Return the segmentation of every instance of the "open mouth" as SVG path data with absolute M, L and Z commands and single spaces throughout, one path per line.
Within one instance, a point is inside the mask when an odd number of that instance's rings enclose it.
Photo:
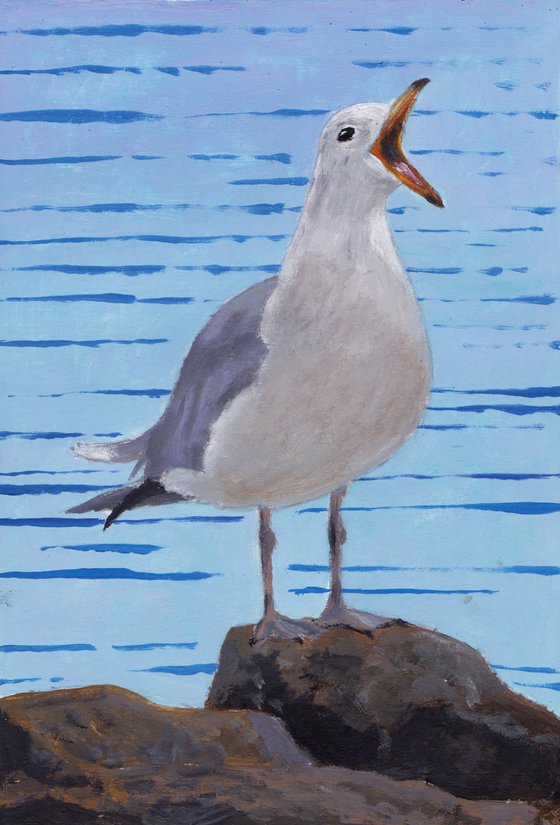
M 407 119 L 421 90 L 430 82 L 428 78 L 422 78 L 412 83 L 404 93 L 394 102 L 377 138 L 370 151 L 396 178 L 435 206 L 444 207 L 443 201 L 439 194 L 407 159 L 402 148 L 402 137 Z

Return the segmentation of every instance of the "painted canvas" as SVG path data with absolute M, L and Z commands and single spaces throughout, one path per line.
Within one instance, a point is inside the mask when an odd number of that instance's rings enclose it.
M 1 821 L 11 825 L 242 825 L 352 822 L 456 825 L 557 822 L 560 815 L 559 624 L 557 387 L 558 133 L 557 9 L 545 2 L 436 0 L 428 5 L 406 0 L 123 0 L 3 0 L 0 63 L 2 352 L 6 375 L 3 413 L 0 710 Z

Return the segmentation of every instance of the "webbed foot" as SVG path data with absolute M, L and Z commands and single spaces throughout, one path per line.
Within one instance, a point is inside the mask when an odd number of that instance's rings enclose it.
M 318 636 L 322 631 L 320 627 L 312 621 L 303 619 L 299 620 L 293 619 L 275 611 L 264 616 L 255 627 L 252 640 L 253 644 L 263 641 L 269 638 L 278 638 L 295 640 L 313 636 Z
M 368 612 L 354 609 L 349 607 L 343 603 L 336 605 L 328 604 L 316 621 L 316 624 L 323 628 L 337 626 L 347 627 L 361 631 L 370 631 L 387 624 L 394 620 L 393 619 L 372 614 Z

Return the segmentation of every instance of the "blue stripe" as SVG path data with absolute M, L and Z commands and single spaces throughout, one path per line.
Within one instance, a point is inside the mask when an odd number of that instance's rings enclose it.
M 530 207 L 516 206 L 512 206 L 511 209 L 517 211 L 524 211 L 539 215 L 540 216 L 548 215 L 552 214 L 556 211 L 556 207 Z
M 453 155 L 466 155 L 489 156 L 496 157 L 505 155 L 505 151 L 494 151 L 472 150 L 444 149 L 425 149 L 421 150 L 408 150 L 406 154 L 415 155 L 448 154 Z
M 455 474 L 440 474 L 436 475 L 414 474 L 406 474 L 378 476 L 364 476 L 357 479 L 360 481 L 375 481 L 392 480 L 402 478 L 409 478 L 419 480 L 430 480 L 444 478 L 469 478 L 483 480 L 503 480 L 512 481 L 541 480 L 553 478 L 560 478 L 560 473 L 547 473 L 543 474 L 531 473 L 509 473 L 489 472 L 487 473 Z
M 124 652 L 145 651 L 150 651 L 160 649 L 172 648 L 177 649 L 195 649 L 197 646 L 197 642 L 190 642 L 186 643 L 152 643 L 129 645 L 112 645 L 112 649 Z
M 446 590 L 422 588 L 393 588 L 375 589 L 353 588 L 342 588 L 342 592 L 348 594 L 375 595 L 457 595 L 480 594 L 494 594 L 499 592 L 498 590 L 482 589 L 471 590 L 469 589 L 456 589 Z M 297 595 L 319 594 L 330 593 L 330 588 L 310 586 L 310 587 L 291 589 L 288 591 Z
M 44 484 L 40 485 L 0 485 L 0 495 L 9 496 L 36 495 L 41 495 L 46 494 L 55 495 L 65 493 L 84 493 L 114 488 L 118 485 L 89 485 L 75 484 L 71 485 L 55 484 Z
M 182 297 L 174 297 L 138 298 L 131 294 L 109 293 L 101 293 L 97 294 L 73 294 L 41 296 L 17 296 L 0 299 L 0 301 L 13 302 L 57 302 L 61 303 L 78 302 L 95 302 L 119 304 L 132 304 L 137 303 L 160 304 L 164 305 L 173 304 L 188 304 L 193 302 L 195 298 L 186 296 Z
M 543 227 L 537 226 L 530 226 L 528 227 L 502 228 L 497 228 L 491 229 L 488 231 L 503 233 L 526 232 L 542 232 L 544 231 Z
M 19 29 L 17 33 L 36 36 L 66 36 L 70 35 L 83 36 L 112 37 L 135 37 L 147 33 L 178 36 L 189 36 L 220 32 L 219 28 L 194 25 L 151 25 L 129 24 L 112 24 L 97 26 L 59 27 L 47 29 Z
M 140 241 L 176 244 L 209 244 L 223 240 L 231 240 L 237 243 L 243 243 L 255 239 L 264 239 L 277 242 L 292 236 L 283 234 L 281 235 L 228 235 L 206 236 L 182 236 L 160 235 L 133 235 L 111 236 L 87 236 L 52 238 L 28 240 L 0 240 L 0 245 L 9 246 L 86 243 L 93 243 L 113 241 Z
M 41 677 L 29 677 L 27 678 L 5 679 L 0 679 L 0 686 L 14 684 L 19 684 L 24 683 L 41 681 Z
M 434 393 L 451 393 L 473 395 L 483 394 L 494 395 L 516 396 L 529 398 L 552 397 L 560 397 L 560 386 L 553 386 L 551 387 L 506 388 L 474 389 L 436 388 L 431 390 Z
M 309 109 L 285 108 L 268 111 L 249 111 L 227 112 L 210 112 L 185 116 L 186 119 L 210 118 L 215 117 L 255 116 L 270 117 L 294 117 L 317 116 L 329 114 L 331 110 L 327 109 Z
M 217 664 L 213 663 L 205 663 L 203 664 L 173 666 L 158 666 L 150 668 L 130 671 L 133 672 L 138 672 L 159 673 L 183 676 L 188 676 L 202 673 L 210 675 L 214 674 L 217 669 Z
M 30 579 L 34 580 L 67 579 L 94 580 L 133 580 L 156 581 L 196 581 L 210 578 L 220 574 L 197 571 L 186 572 L 157 573 L 131 570 L 126 568 L 79 568 L 75 569 L 45 570 L 39 571 L 10 571 L 0 572 L 0 578 L 11 579 Z
M 520 296 L 509 298 L 484 298 L 478 299 L 482 302 L 499 302 L 522 303 L 541 305 L 550 305 L 556 303 L 556 298 L 548 294 L 541 295 L 532 295 Z
M 65 644 L 61 645 L 4 645 L 0 646 L 0 653 L 27 652 L 39 653 L 48 652 L 56 652 L 69 651 L 73 652 L 86 651 L 95 651 L 96 647 L 91 644 Z
M 78 469 L 74 470 L 59 471 L 53 470 L 27 470 L 8 472 L 0 472 L 0 477 L 4 477 L 6 476 L 11 477 L 33 475 L 49 475 L 88 474 L 111 473 L 115 474 L 121 472 L 118 470 L 107 470 Z
M 75 124 L 87 124 L 95 122 L 101 122 L 115 124 L 122 124 L 140 121 L 161 120 L 164 116 L 131 110 L 122 110 L 104 111 L 88 109 L 47 109 L 43 110 L 33 110 L 14 112 L 0 113 L 0 121 L 7 122 L 39 122 Z
M 266 272 L 272 274 L 277 273 L 282 267 L 277 264 L 272 265 L 250 266 L 236 266 L 216 265 L 184 265 L 176 266 L 175 269 L 186 271 L 197 271 L 202 270 L 216 276 L 229 272 Z
M 143 72 L 140 68 L 130 67 L 118 67 L 90 64 L 76 66 L 60 67 L 48 69 L 24 69 L 0 70 L 0 75 L 48 75 L 61 76 L 67 74 L 79 74 L 83 72 L 88 72 L 96 74 L 113 74 L 117 72 L 124 72 L 139 75 Z
M 406 510 L 410 509 L 421 510 L 432 510 L 461 509 L 500 512 L 511 514 L 528 515 L 542 515 L 560 512 L 560 503 L 552 502 L 521 502 L 489 502 L 454 504 L 414 505 L 390 505 L 370 507 L 343 507 L 342 510 L 348 512 L 371 512 L 379 510 Z M 298 514 L 307 513 L 319 513 L 328 512 L 326 507 L 309 507 L 297 511 Z
M 104 524 L 104 520 L 96 518 L 71 518 L 0 518 L 0 526 L 13 527 L 65 528 L 69 527 L 85 528 L 96 527 Z M 133 519 L 119 519 L 120 524 L 137 525 L 156 524 L 166 522 L 219 523 L 238 522 L 243 520 L 245 516 L 186 516 L 188 517 Z
M 550 683 L 543 683 L 539 684 L 525 683 L 514 682 L 515 685 L 520 686 L 536 688 L 541 688 L 553 690 L 560 691 L 560 682 Z
M 406 271 L 410 273 L 416 273 L 439 274 L 458 274 L 464 271 L 459 267 L 433 268 L 423 268 L 407 267 Z
M 277 185 L 300 186 L 305 186 L 309 183 L 309 179 L 305 177 L 278 177 L 274 178 L 265 178 L 245 179 L 241 179 L 230 181 L 230 185 Z
M 548 405 L 508 405 L 480 404 L 478 405 L 466 405 L 451 407 L 437 407 L 431 406 L 427 408 L 434 411 L 453 411 L 482 413 L 493 410 L 519 416 L 531 415 L 537 413 L 552 413 L 556 415 L 560 415 L 560 406 Z
M 512 671 L 532 673 L 555 674 L 560 673 L 560 670 L 555 669 L 550 667 L 533 667 L 527 666 L 519 667 L 503 666 L 505 665 L 492 664 L 491 667 L 497 670 Z
M 248 70 L 243 66 L 227 66 L 205 65 L 191 65 L 182 67 L 184 70 L 200 74 L 209 75 L 219 71 L 238 72 L 243 72 Z
M 246 30 L 255 35 L 264 36 L 273 33 L 294 33 L 298 34 L 308 32 L 308 27 L 287 27 L 285 28 L 258 26 L 249 28 Z
M 132 277 L 134 276 L 159 273 L 167 268 L 163 265 L 140 265 L 118 266 L 93 266 L 60 264 L 44 264 L 24 267 L 16 267 L 13 271 L 54 271 L 66 274 L 89 275 L 99 275 L 111 273 L 117 273 Z
M 119 159 L 123 156 L 117 155 L 107 155 L 103 156 L 69 156 L 57 157 L 37 158 L 31 159 L 27 158 L 23 159 L 10 159 L 0 158 L 0 164 L 12 166 L 27 165 L 62 164 L 75 164 L 97 162 Z
M 47 440 L 73 438 L 84 436 L 84 433 L 72 432 L 46 431 L 29 432 L 15 431 L 0 431 L 0 439 L 4 439 L 13 437 L 28 440 Z
M 560 575 L 560 566 L 534 565 L 519 565 L 495 567 L 443 567 L 439 566 L 431 567 L 421 567 L 374 565 L 353 565 L 340 568 L 345 572 L 368 572 L 434 572 L 441 573 L 472 572 L 481 573 L 553 576 Z M 330 572 L 330 566 L 319 564 L 299 564 L 290 564 L 287 569 L 296 572 Z
M 48 340 L 40 341 L 20 340 L 10 341 L 0 340 L 0 347 L 42 348 L 77 346 L 96 348 L 102 345 L 108 344 L 121 345 L 151 345 L 169 342 L 168 339 L 161 338 L 159 339 L 146 339 L 118 340 L 104 339 L 76 341 L 68 340 Z
M 36 397 L 57 398 L 70 395 L 83 394 L 113 395 L 120 396 L 143 397 L 158 398 L 167 396 L 171 394 L 171 390 L 155 388 L 153 389 L 124 389 L 88 390 L 76 391 L 61 393 L 41 394 Z M 101 472 L 103 471 L 81 471 L 79 472 Z M 117 471 L 109 471 L 112 472 L 119 472 Z
M 164 549 L 160 546 L 151 544 L 134 544 L 116 543 L 114 544 L 94 544 L 72 545 L 52 545 L 39 547 L 41 551 L 47 551 L 53 549 L 71 550 L 82 552 L 114 552 L 124 554 L 131 554 L 146 555 L 159 550 Z
M 148 211 L 206 209 L 220 211 L 237 210 L 249 213 L 262 215 L 279 214 L 286 212 L 301 212 L 302 206 L 294 206 L 290 207 L 283 203 L 271 204 L 267 203 L 247 204 L 221 204 L 213 206 L 186 203 L 170 204 L 144 204 L 121 202 L 123 203 L 110 203 L 90 204 L 78 206 L 58 206 L 39 204 L 27 207 L 17 207 L 0 209 L 1 213 L 14 213 L 32 211 L 38 212 L 49 211 L 64 213 L 130 213 Z

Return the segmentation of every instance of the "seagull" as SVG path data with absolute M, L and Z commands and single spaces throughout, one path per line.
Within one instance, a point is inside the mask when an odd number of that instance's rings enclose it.
M 109 510 L 104 530 L 128 509 L 190 500 L 228 508 L 258 508 L 265 613 L 254 629 L 254 643 L 270 637 L 300 638 L 339 624 L 367 631 L 388 620 L 350 607 L 344 602 L 341 580 L 342 549 L 346 536 L 340 510 L 349 483 L 390 458 L 417 428 L 427 402 L 431 375 L 430 351 L 417 302 L 400 260 L 387 222 L 386 201 L 401 183 L 437 207 L 444 207 L 440 196 L 407 159 L 401 146 L 405 123 L 417 97 L 430 79 L 414 81 L 392 104 L 364 103 L 334 113 L 321 134 L 315 168 L 298 225 L 278 276 L 257 283 L 226 302 L 207 322 L 188 351 L 168 404 L 159 420 L 141 435 L 107 443 L 76 444 L 74 454 L 88 460 L 135 464 L 131 479 L 142 473 L 142 481 L 105 492 L 67 511 L 73 513 Z M 330 590 L 325 609 L 317 621 L 291 619 L 275 610 L 271 562 L 276 540 L 271 524 L 272 511 L 329 494 L 328 538 L 330 549 Z

